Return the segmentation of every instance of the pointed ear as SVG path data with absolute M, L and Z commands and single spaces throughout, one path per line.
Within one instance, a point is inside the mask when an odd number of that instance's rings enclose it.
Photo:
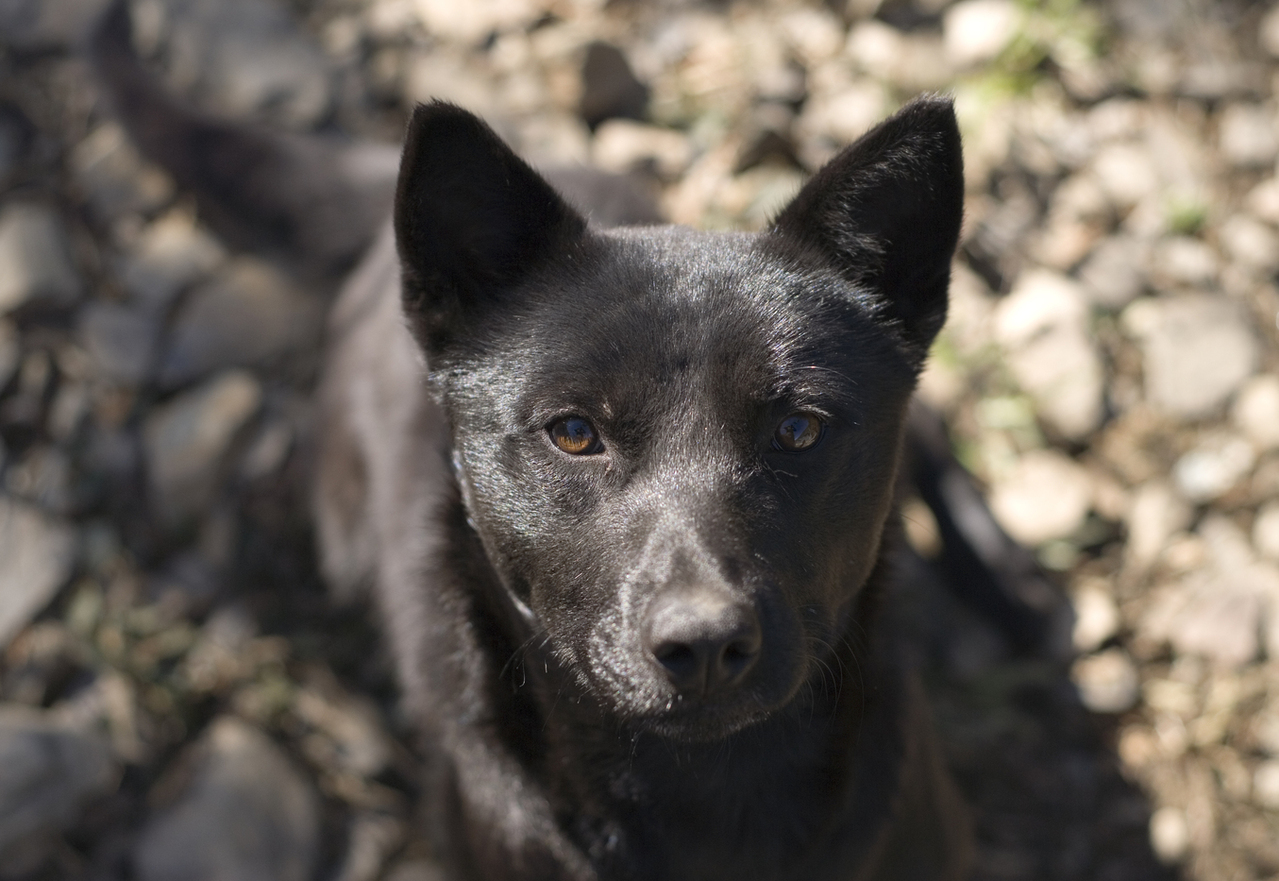
M 829 260 L 850 281 L 868 292 L 877 313 L 887 318 L 913 357 L 921 360 L 945 320 L 950 266 L 961 226 L 964 188 L 960 136 L 951 100 L 938 97 L 916 99 L 833 158 L 807 184 L 773 224 L 773 233 Z
M 571 247 L 583 234 L 587 224 L 545 181 L 476 116 L 453 105 L 438 101 L 417 107 L 411 118 L 402 157 L 394 210 L 396 241 L 402 267 L 405 311 L 417 336 L 430 353 L 444 347 L 462 322 L 472 320 L 500 302 L 502 296 L 557 250 Z

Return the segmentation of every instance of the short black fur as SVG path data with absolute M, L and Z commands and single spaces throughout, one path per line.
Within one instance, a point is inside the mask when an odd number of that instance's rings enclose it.
M 482 879 L 960 878 L 966 870 L 966 825 L 908 676 L 876 611 L 892 579 L 894 489 L 907 405 L 929 344 L 945 319 L 947 278 L 961 220 L 962 176 L 958 130 L 948 101 L 924 98 L 834 158 L 761 235 L 714 234 L 669 227 L 603 229 L 590 226 L 478 119 L 440 102 L 417 109 L 409 129 L 394 209 L 405 318 L 425 356 L 423 396 L 393 449 L 363 447 L 364 472 L 387 471 L 386 487 L 371 477 L 364 504 L 375 546 L 371 573 L 386 608 L 408 693 L 437 759 L 438 839 L 454 877 Z M 819 441 L 799 453 L 774 444 L 779 425 L 797 413 L 822 425 Z M 571 455 L 555 444 L 553 427 L 569 418 L 587 423 L 599 442 L 588 455 Z M 340 368 L 329 381 L 355 400 Z

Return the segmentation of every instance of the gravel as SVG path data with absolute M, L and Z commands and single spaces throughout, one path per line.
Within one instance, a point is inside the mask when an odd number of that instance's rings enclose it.
M 987 488 L 999 523 L 1028 546 L 1072 604 L 1059 655 L 1019 657 L 1001 633 L 930 580 L 931 560 L 916 573 L 919 659 L 951 765 L 974 810 L 981 849 L 975 879 L 1269 878 L 1279 871 L 1279 508 L 1279 144 L 1274 113 L 1279 67 L 1279 9 L 1244 3 L 1023 4 L 1013 0 L 771 1 L 738 5 L 419 0 L 148 0 L 134 3 L 137 42 L 174 92 L 208 110 L 287 130 L 336 129 L 394 143 L 411 102 L 440 95 L 480 111 L 538 163 L 587 162 L 631 173 L 678 223 L 758 230 L 816 166 L 915 92 L 953 92 L 966 138 L 967 230 L 953 273 L 951 316 L 924 381 L 925 396 L 946 413 L 958 456 Z M 105 109 L 75 48 L 98 2 L 0 2 L 0 713 L 62 743 L 39 762 L 0 762 L 0 774 L 45 773 L 56 805 L 6 841 L 0 869 L 42 879 L 188 877 L 218 864 L 234 876 L 435 879 L 437 870 L 415 821 L 417 763 L 374 632 L 362 616 L 330 608 L 316 574 L 306 509 L 311 396 L 328 278 L 306 278 L 217 242 L 166 173 L 143 160 Z M 263 829 L 288 846 L 266 852 Z

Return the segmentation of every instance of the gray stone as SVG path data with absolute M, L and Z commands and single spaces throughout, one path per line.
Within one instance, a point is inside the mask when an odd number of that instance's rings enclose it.
M 81 294 L 81 282 L 72 260 L 66 234 L 61 220 L 50 206 L 38 203 L 12 203 L 0 211 L 0 315 L 28 305 L 57 307 L 71 304 Z
M 1222 496 L 1248 475 L 1257 459 L 1251 444 L 1231 433 L 1214 433 L 1206 438 L 1179 459 L 1172 470 L 1176 487 L 1183 497 L 1194 503 L 1206 502 Z
M 404 825 L 394 817 L 373 811 L 360 811 L 351 822 L 346 853 L 340 868 L 333 877 L 333 881 L 377 881 L 388 856 L 398 849 L 404 836 Z
M 1201 240 L 1187 236 L 1174 236 L 1161 241 L 1150 266 L 1157 279 L 1164 285 L 1179 284 L 1201 287 L 1209 286 L 1216 280 L 1219 270 L 1219 262 L 1215 251 Z
M 1099 654 L 1082 658 L 1075 662 L 1071 670 L 1071 678 L 1079 692 L 1082 703 L 1092 712 L 1112 714 L 1125 712 L 1136 704 L 1140 696 L 1140 684 L 1136 668 L 1132 660 L 1121 648 L 1111 648 Z
M 1252 543 L 1258 554 L 1271 560 L 1279 561 L 1279 501 L 1270 501 L 1258 511 L 1254 524 L 1252 536 Z
M 66 452 L 49 444 L 37 444 L 28 448 L 20 459 L 10 464 L 4 476 L 4 488 L 10 493 L 34 504 L 47 512 L 65 514 L 70 510 L 72 498 L 71 487 L 71 462 Z
M 33 506 L 0 494 L 0 648 L 4 647 L 28 622 L 45 607 L 70 576 L 76 557 L 75 533 L 69 526 L 46 515 Z
M 1254 774 L 1253 781 L 1253 800 L 1259 805 L 1270 810 L 1279 811 L 1279 760 L 1272 759 L 1259 764 Z
M 262 393 L 258 383 L 248 372 L 233 370 L 219 375 L 157 408 L 148 417 L 143 431 L 149 483 L 154 500 L 163 515 L 173 521 L 181 521 L 204 510 L 213 498 L 231 443 L 259 409 Z
M 143 159 L 121 126 L 113 122 L 101 124 L 71 151 L 71 165 L 97 216 L 109 220 L 132 213 L 146 214 L 159 209 L 173 198 L 176 186 L 166 173 Z
M 1223 298 L 1197 294 L 1189 294 L 1159 299 L 1141 298 L 1123 312 L 1122 323 L 1127 332 L 1137 338 L 1142 349 L 1146 397 L 1156 406 L 1170 415 L 1186 419 L 1202 418 L 1216 413 L 1252 373 L 1259 358 L 1257 341 L 1248 321 L 1236 304 Z
M 532 0 L 493 0 L 483 3 L 459 3 L 452 0 L 419 0 L 413 6 L 428 32 L 444 38 L 470 44 L 481 42 L 492 34 L 510 30 L 526 28 L 540 17 L 543 7 Z
M 1176 494 L 1168 483 L 1162 480 L 1154 480 L 1141 485 L 1134 494 L 1127 516 L 1128 539 L 1125 549 L 1128 563 L 1139 571 L 1153 564 L 1173 536 L 1190 525 L 1193 513 L 1190 507 Z
M 316 44 L 302 34 L 286 5 L 256 0 L 167 0 L 169 83 L 205 107 L 234 118 L 256 116 L 298 127 L 311 126 L 331 109 L 333 75 L 325 55 Z
M 107 4 L 108 0 L 3 0 L 0 4 L 0 43 L 25 51 L 55 50 L 73 47 L 84 38 Z
M 1273 163 L 1279 154 L 1279 131 L 1274 108 L 1262 105 L 1237 103 L 1229 105 L 1222 113 L 1219 122 L 1219 144 L 1224 158 L 1237 167 L 1248 168 L 1264 167 Z
M 1073 440 L 1083 439 L 1099 426 L 1103 413 L 1104 372 L 1100 355 L 1089 333 L 1087 299 L 1080 285 L 1056 273 L 1046 270 L 1036 270 L 1022 275 L 1011 294 L 1000 303 L 995 315 L 995 335 L 1008 354 L 1008 365 L 1020 387 L 1033 398 L 1040 416 L 1060 434 Z
M 967 67 L 991 61 L 1011 42 L 1021 23 L 1023 14 L 1012 0 L 962 0 L 948 9 L 943 18 L 943 35 L 946 54 L 951 63 L 958 67 Z
M 90 304 L 81 310 L 78 316 L 78 334 L 82 345 L 92 360 L 99 375 L 124 385 L 139 385 L 146 379 L 153 361 L 158 332 L 157 321 L 149 312 L 120 304 L 99 302 Z
M 144 826 L 133 855 L 139 881 L 302 881 L 311 878 L 317 859 L 319 836 L 319 802 L 313 788 L 272 741 L 259 731 L 234 718 L 225 717 L 215 721 L 197 747 L 190 781 L 177 802 L 153 815 Z
M 1152 813 L 1149 825 L 1149 838 L 1152 850 L 1158 859 L 1165 864 L 1172 865 L 1184 858 L 1190 848 L 1190 834 L 1184 810 L 1173 806 L 1164 806 Z
M 4 389 L 13 378 L 17 372 L 21 357 L 21 344 L 17 330 L 10 321 L 0 318 L 0 392 Z
M 1157 596 L 1151 608 L 1139 623 L 1139 631 L 1152 639 L 1168 642 L 1177 653 L 1202 656 L 1224 666 L 1239 667 L 1249 663 L 1257 657 L 1260 647 L 1259 637 L 1263 612 L 1262 598 L 1251 590 L 1241 589 L 1233 581 L 1215 572 L 1192 575 L 1174 587 Z
M 1072 641 L 1076 650 L 1082 653 L 1094 651 L 1118 633 L 1121 621 L 1118 607 L 1104 579 L 1090 579 L 1074 590 L 1071 597 L 1075 618 L 1072 634 Z
M 1225 220 L 1219 231 L 1219 241 L 1226 254 L 1238 263 L 1259 273 L 1268 274 L 1279 270 L 1279 235 L 1267 225 L 1245 215 L 1235 215 Z
M 1094 249 L 1080 269 L 1079 275 L 1089 299 L 1096 305 L 1109 310 L 1119 310 L 1142 294 L 1145 287 L 1145 276 L 1144 267 L 1149 259 L 1149 249 L 1146 244 L 1128 236 L 1113 236 L 1105 239 Z
M 214 270 L 226 257 L 220 244 L 194 223 L 194 218 L 185 212 L 173 211 L 146 227 L 124 260 L 122 274 L 124 283 L 131 296 L 146 308 L 157 311 L 164 310 L 178 293 Z
M 1247 195 L 1244 203 L 1246 208 L 1251 215 L 1272 225 L 1279 225 L 1279 178 L 1271 177 L 1256 185 Z
M 618 173 L 625 173 L 648 164 L 663 178 L 676 178 L 686 170 L 693 157 L 693 148 L 687 137 L 677 131 L 625 120 L 611 120 L 602 124 L 596 131 L 593 148 L 593 162 L 602 169 Z
M 1251 378 L 1239 392 L 1231 412 L 1232 422 L 1260 451 L 1279 449 L 1279 374 L 1269 373 Z
M 213 280 L 193 290 L 175 317 L 169 340 L 160 361 L 157 378 L 163 387 L 174 388 L 224 368 L 258 364 L 300 345 L 317 345 L 321 320 L 320 303 L 294 287 L 287 278 L 264 262 L 253 258 L 238 258 Z
M 1008 473 L 996 480 L 991 495 L 991 509 L 1003 527 L 1013 538 L 1027 545 L 1038 545 L 1053 539 L 1065 538 L 1081 526 L 1090 507 L 1092 498 L 1091 482 L 1083 468 L 1062 454 L 1053 450 L 1035 450 L 1024 455 Z
M 579 114 L 591 128 L 610 118 L 644 119 L 648 99 L 648 89 L 635 75 L 622 50 L 611 44 L 597 41 L 588 45 L 582 71 L 582 95 L 579 104 Z
M 48 713 L 10 704 L 0 706 L 0 876 L 9 877 L 35 870 L 58 833 L 75 822 L 85 802 L 107 794 L 115 787 L 117 777 L 109 746 L 104 738 L 69 726 Z
M 1279 566 L 1254 560 L 1246 537 L 1232 521 L 1220 515 L 1209 515 L 1198 528 L 1208 552 L 1207 565 L 1189 573 L 1178 582 L 1158 588 L 1137 629 L 1149 639 L 1167 641 L 1177 653 L 1200 656 L 1226 667 L 1241 667 L 1256 659 L 1264 645 L 1269 655 L 1279 651 Z

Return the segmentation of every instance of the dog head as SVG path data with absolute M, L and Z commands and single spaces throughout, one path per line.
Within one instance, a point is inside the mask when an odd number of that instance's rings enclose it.
M 787 706 L 826 662 L 878 557 L 881 532 L 889 514 L 904 412 L 929 345 L 944 321 L 950 262 L 961 222 L 963 184 L 958 130 L 949 102 L 926 98 L 909 105 L 830 161 L 761 235 L 710 233 L 667 227 L 596 230 L 474 116 L 442 102 L 417 108 L 410 124 L 394 211 L 406 316 L 427 357 L 431 387 L 447 416 L 458 480 L 469 519 L 499 580 L 545 635 L 550 651 L 584 691 L 621 722 L 685 740 L 719 738 Z

